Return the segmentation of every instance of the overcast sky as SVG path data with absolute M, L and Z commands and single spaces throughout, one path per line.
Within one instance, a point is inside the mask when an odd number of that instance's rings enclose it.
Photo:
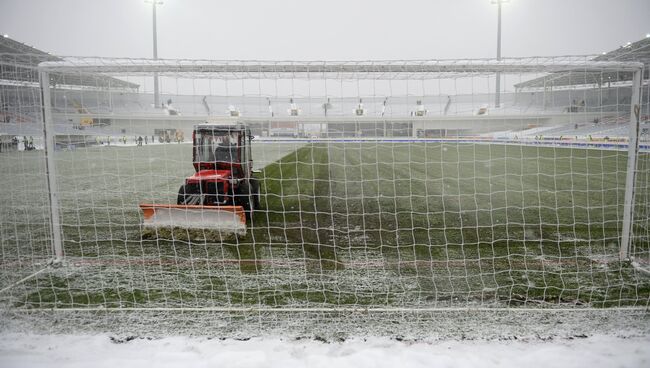
M 497 7 L 488 0 L 402 0 L 396 1 L 374 0 L 164 0 L 164 4 L 158 8 L 158 45 L 160 58 L 177 58 L 299 60 L 480 58 L 496 56 Z M 152 52 L 152 26 L 151 5 L 141 0 L 0 0 L 0 32 L 42 50 L 61 55 L 88 56 L 149 57 Z M 517 56 L 591 54 L 614 49 L 628 41 L 635 41 L 650 33 L 650 0 L 512 0 L 503 6 L 503 56 Z

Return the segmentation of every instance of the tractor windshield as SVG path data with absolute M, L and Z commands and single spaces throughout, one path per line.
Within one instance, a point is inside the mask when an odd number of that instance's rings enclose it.
M 212 130 L 210 131 L 198 131 L 195 137 L 195 144 L 197 148 L 197 162 L 239 162 L 238 152 L 239 142 L 239 133 L 237 132 Z

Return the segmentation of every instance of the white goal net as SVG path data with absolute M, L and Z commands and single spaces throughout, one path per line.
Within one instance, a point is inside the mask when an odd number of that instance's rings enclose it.
M 196 333 L 333 330 L 347 333 L 386 332 L 399 334 L 416 327 L 432 332 L 431 320 L 441 313 L 495 311 L 541 313 L 586 310 L 607 316 L 612 310 L 643 311 L 650 305 L 650 152 L 647 72 L 637 63 L 599 62 L 587 57 L 423 61 L 279 62 L 68 58 L 35 66 L 4 56 L 1 70 L 0 153 L 0 300 L 7 315 L 80 327 L 89 325 L 135 331 L 188 331 Z M 495 73 L 501 73 L 500 105 L 495 106 Z M 160 78 L 161 96 L 152 95 L 153 78 Z

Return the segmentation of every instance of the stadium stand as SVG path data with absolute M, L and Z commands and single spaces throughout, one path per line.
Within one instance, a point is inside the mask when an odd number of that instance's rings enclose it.
M 549 88 L 582 85 L 592 85 L 601 86 L 610 85 L 614 83 L 631 81 L 633 75 L 628 72 L 619 72 L 611 73 L 557 72 L 514 85 L 517 89 L 536 88 Z M 649 78 L 650 66 L 650 36 L 632 43 L 629 43 L 616 49 L 593 58 L 594 61 L 629 61 L 642 62 L 645 66 L 643 79 L 647 82 Z
M 134 134 L 149 134 L 152 124 L 170 124 L 165 115 L 177 115 L 170 118 L 203 119 L 207 116 L 228 116 L 229 105 L 236 107 L 243 118 L 253 117 L 262 118 L 270 116 L 269 105 L 273 108 L 275 118 L 285 118 L 289 102 L 286 98 L 254 96 L 187 95 L 162 93 L 161 98 L 168 106 L 173 100 L 173 110 L 154 108 L 152 94 L 141 91 L 138 84 L 105 75 L 79 73 L 72 75 L 52 73 L 52 111 L 57 134 L 86 136 L 122 135 L 125 128 Z M 489 116 L 518 116 L 539 117 L 547 123 L 531 123 L 532 127 L 525 128 L 528 123 L 518 123 L 520 127 L 508 132 L 519 137 L 536 136 L 623 137 L 627 136 L 627 122 L 619 118 L 629 113 L 630 73 L 600 73 L 556 72 L 515 85 L 516 92 L 505 92 L 502 96 L 502 105 Z M 37 67 L 42 61 L 60 61 L 64 59 L 3 36 L 0 40 L 0 123 L 0 133 L 20 135 L 40 135 L 41 126 L 27 124 L 40 122 L 40 102 Z M 413 96 L 394 96 L 387 102 L 385 96 L 362 96 L 367 118 L 393 118 L 399 120 L 393 130 L 405 130 L 397 135 L 417 136 L 407 121 L 417 101 L 422 101 L 428 112 L 427 119 L 452 119 L 442 129 L 422 127 L 420 137 L 428 137 L 433 130 L 444 136 L 485 133 L 457 128 L 458 118 L 472 119 L 480 106 L 491 99 L 491 95 L 474 93 L 470 95 L 456 94 L 451 101 L 447 95 Z M 650 62 L 650 38 L 646 38 L 593 58 L 598 61 L 642 61 L 646 66 L 643 84 L 648 85 L 648 66 Z M 379 136 L 383 135 L 372 122 L 354 127 L 346 122 L 329 124 L 329 132 L 335 136 Z M 333 97 L 326 116 L 342 118 L 349 117 L 358 102 L 358 97 Z M 318 118 L 324 115 L 321 100 L 310 97 L 293 97 L 305 117 Z M 573 113 L 573 118 L 561 117 L 552 122 L 546 116 Z M 132 117 L 150 118 L 147 123 L 133 124 Z M 510 128 L 496 125 L 489 134 L 495 135 L 502 133 L 494 131 Z M 92 119 L 94 123 L 80 128 L 81 120 Z M 645 103 L 642 121 L 647 121 L 648 111 Z M 109 119 L 117 123 L 111 125 Z
M 542 109 L 548 108 L 576 113 L 599 113 L 603 116 L 597 121 L 587 121 L 548 128 L 543 131 L 544 136 L 564 137 L 568 136 L 609 138 L 628 137 L 628 120 L 619 118 L 629 114 L 629 103 L 631 96 L 630 84 L 633 75 L 629 72 L 601 73 L 574 72 L 558 72 L 515 84 L 515 88 L 520 96 L 525 96 L 522 100 L 529 99 L 531 104 L 542 105 Z M 650 36 L 634 42 L 630 42 L 612 51 L 593 57 L 593 61 L 632 61 L 644 63 L 642 86 L 646 100 L 650 94 Z M 647 140 L 650 129 L 649 114 L 649 104 L 645 100 L 641 107 L 641 138 Z M 519 136 L 528 136 L 528 132 L 522 131 Z M 540 134 L 543 132 L 535 132 L 532 134 Z
M 37 67 L 39 63 L 47 61 L 62 61 L 63 59 L 17 41 L 9 37 L 0 37 L 0 78 L 5 84 L 8 82 L 16 82 L 20 85 L 25 85 L 25 83 L 38 83 L 38 78 Z M 137 90 L 140 85 L 137 84 L 106 76 L 94 74 L 81 74 L 69 75 L 58 73 L 53 73 L 51 83 L 55 85 L 83 86 L 88 87 L 103 87 L 120 88 L 133 90 Z

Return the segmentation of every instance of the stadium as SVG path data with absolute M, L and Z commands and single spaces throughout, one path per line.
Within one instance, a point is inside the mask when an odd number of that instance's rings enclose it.
M 527 336 L 569 336 L 623 326 L 631 334 L 647 335 L 650 277 L 650 36 L 600 55 L 487 59 L 338 61 L 228 61 L 55 56 L 5 36 L 0 39 L 0 184 L 0 247 L 2 254 L 0 281 L 3 325 L 59 333 L 104 331 L 122 336 L 166 336 L 179 334 L 243 338 L 262 335 L 313 336 L 331 341 L 357 336 L 432 338 Z M 236 169 L 230 161 L 225 182 L 190 194 L 189 187 L 204 169 L 225 170 L 214 158 L 202 162 L 203 135 L 236 131 L 238 135 Z M 215 212 L 240 219 L 244 230 L 234 235 L 209 216 Z M 155 225 L 145 207 L 155 212 L 169 209 L 171 221 Z M 210 194 L 227 207 L 206 202 Z

